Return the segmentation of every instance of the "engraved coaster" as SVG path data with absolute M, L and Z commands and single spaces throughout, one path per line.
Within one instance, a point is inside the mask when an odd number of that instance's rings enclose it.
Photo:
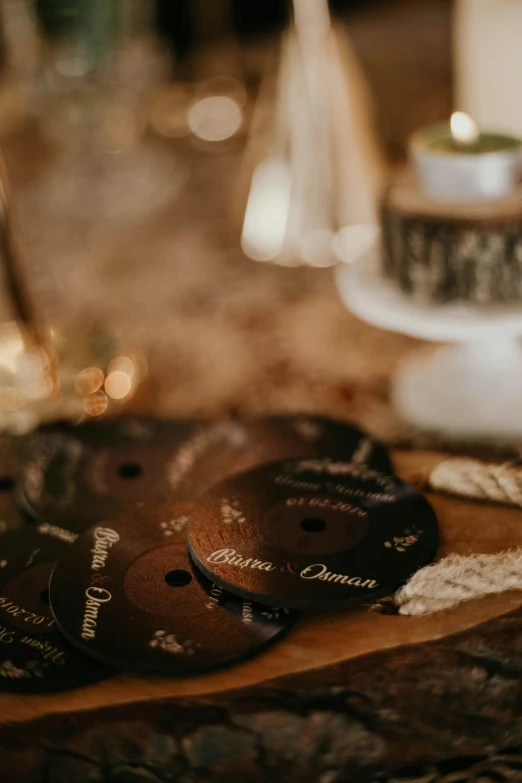
M 66 642 L 58 631 L 49 606 L 48 593 L 49 578 L 56 562 L 70 546 L 65 540 L 33 529 L 26 529 L 7 532 L 0 537 L 0 690 L 19 692 L 42 692 L 69 689 L 102 679 L 113 672 L 84 656 Z
M 250 599 L 293 608 L 311 609 L 370 601 L 393 592 L 417 570 L 434 558 L 438 542 L 436 517 L 427 500 L 413 487 L 397 479 L 366 467 L 328 459 L 309 459 L 272 463 L 217 484 L 199 500 L 190 518 L 189 548 L 199 568 L 223 587 Z
M 82 532 L 101 519 L 111 517 L 124 506 L 140 501 L 159 502 L 164 499 L 194 500 L 217 481 L 253 466 L 283 458 L 329 455 L 370 465 L 386 472 L 391 470 L 386 450 L 369 436 L 348 424 L 317 417 L 295 416 L 241 422 L 229 421 L 207 424 L 158 420 L 150 418 L 127 418 L 88 423 L 77 427 L 59 426 L 42 428 L 26 441 L 27 454 L 18 495 L 21 506 L 35 519 L 58 523 L 77 532 Z
M 121 512 L 118 518 L 94 527 L 83 535 L 56 567 L 50 582 L 50 601 L 57 624 L 65 636 L 82 651 L 104 662 L 134 671 L 177 675 L 221 667 L 249 657 L 274 641 L 291 626 L 293 618 L 287 610 L 263 606 L 231 595 L 210 581 L 196 569 L 187 552 L 186 533 L 187 518 L 178 504 L 169 502 L 154 508 L 143 506 Z

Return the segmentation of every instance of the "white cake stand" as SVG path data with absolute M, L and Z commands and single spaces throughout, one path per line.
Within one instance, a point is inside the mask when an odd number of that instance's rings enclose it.
M 375 257 L 356 260 L 354 264 L 340 264 L 336 269 L 336 284 L 344 304 L 359 318 L 378 327 L 430 341 L 454 343 L 448 346 L 438 347 L 405 361 L 394 374 L 392 390 L 394 404 L 403 418 L 425 430 L 447 434 L 458 438 L 517 440 L 522 439 L 522 350 L 518 339 L 522 334 L 522 306 L 481 307 L 461 304 L 433 305 L 418 305 L 382 277 Z

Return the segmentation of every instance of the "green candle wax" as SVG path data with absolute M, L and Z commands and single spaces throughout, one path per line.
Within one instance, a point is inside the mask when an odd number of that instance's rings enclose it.
M 419 130 L 411 138 L 411 146 L 426 153 L 442 154 L 479 155 L 514 150 L 521 146 L 521 142 L 518 138 L 504 134 L 489 132 L 480 133 L 477 141 L 469 144 L 456 140 L 452 134 L 448 122 Z
M 468 144 L 456 141 L 453 136 L 449 136 L 436 139 L 426 145 L 432 150 L 436 152 L 445 152 L 474 155 L 502 151 L 500 150 L 512 149 L 519 146 L 519 142 L 515 139 L 495 134 L 480 134 L 478 139 L 475 143 Z

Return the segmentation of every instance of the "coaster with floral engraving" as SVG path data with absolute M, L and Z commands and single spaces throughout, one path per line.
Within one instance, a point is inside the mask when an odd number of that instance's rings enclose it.
M 271 461 L 307 457 L 330 457 L 351 461 L 374 468 L 385 473 L 393 472 L 387 449 L 371 436 L 349 423 L 322 417 L 301 414 L 293 416 L 224 421 L 215 426 L 215 431 L 221 434 L 215 438 L 220 450 L 207 449 L 208 469 L 204 473 L 212 475 L 212 482 L 206 488 L 226 477 Z M 210 463 L 213 453 L 217 459 Z
M 129 418 L 87 423 L 80 426 L 57 425 L 42 428 L 26 440 L 24 467 L 19 495 L 20 504 L 35 519 L 60 522 L 80 533 L 100 519 L 111 516 L 126 504 L 141 501 L 159 502 L 163 499 L 187 500 L 196 498 L 217 481 L 253 466 L 277 459 L 329 455 L 370 465 L 386 472 L 391 469 L 386 450 L 369 436 L 348 424 L 317 417 L 295 416 L 244 421 L 224 421 L 206 424 L 178 421 L 163 421 L 150 418 Z
M 211 582 L 195 568 L 188 554 L 186 540 L 187 515 L 183 504 L 169 502 L 153 508 L 145 505 L 122 511 L 118 517 L 94 527 L 82 535 L 56 567 L 50 582 L 50 600 L 53 614 L 62 633 L 83 652 L 99 660 L 128 670 L 176 675 L 221 667 L 251 656 L 276 640 L 294 621 L 288 610 L 258 605 L 231 595 Z
M 55 691 L 73 688 L 105 678 L 112 673 L 109 669 L 80 654 L 76 649 L 66 642 L 58 631 L 50 610 L 48 595 L 49 578 L 56 562 L 70 546 L 71 533 L 47 526 L 42 531 L 32 528 L 7 532 L 0 536 L 0 690 L 33 693 Z
M 293 608 L 310 609 L 369 601 L 392 593 L 417 570 L 434 558 L 438 541 L 436 517 L 429 503 L 414 487 L 365 466 L 325 458 L 284 461 L 265 465 L 219 483 L 199 500 L 190 518 L 189 549 L 198 567 L 220 586 L 251 600 Z

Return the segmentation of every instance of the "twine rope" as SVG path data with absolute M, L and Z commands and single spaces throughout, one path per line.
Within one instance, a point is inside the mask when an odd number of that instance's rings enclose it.
M 459 496 L 522 507 L 522 470 L 510 464 L 499 465 L 485 463 L 472 459 L 453 458 L 444 461 L 434 468 L 429 478 L 429 485 L 435 490 Z
M 465 556 L 452 554 L 441 560 L 418 571 L 394 596 L 394 603 L 401 615 L 420 615 L 451 608 L 465 601 L 489 595 L 510 591 L 522 590 L 522 548 L 495 554 L 481 554 Z
M 463 602 L 488 595 L 522 590 L 522 549 L 518 548 L 495 554 L 478 554 L 466 556 L 453 554 L 418 571 L 393 597 L 394 604 L 399 613 L 405 615 L 421 615 L 454 607 Z M 432 489 L 458 496 L 500 504 L 522 507 L 522 471 L 511 464 L 500 465 L 484 463 L 474 459 L 451 458 L 437 465 L 431 473 L 428 482 Z

